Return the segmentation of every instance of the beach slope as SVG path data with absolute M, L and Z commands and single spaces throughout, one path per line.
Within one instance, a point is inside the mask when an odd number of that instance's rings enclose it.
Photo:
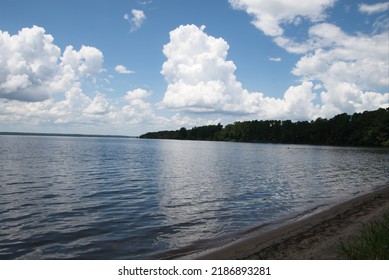
M 375 191 L 359 196 L 335 206 L 322 212 L 272 231 L 242 240 L 238 240 L 225 246 L 211 250 L 197 256 L 198 259 L 296 259 L 304 260 L 313 259 L 325 259 L 332 260 L 344 258 L 341 251 L 341 241 L 346 243 L 355 241 L 359 236 L 362 223 L 368 223 L 374 220 L 380 219 L 385 213 L 389 213 L 389 184 Z

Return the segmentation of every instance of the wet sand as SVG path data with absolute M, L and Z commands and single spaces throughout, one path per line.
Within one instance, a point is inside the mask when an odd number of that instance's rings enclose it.
M 285 260 L 296 259 L 300 260 L 319 259 L 335 260 L 344 258 L 341 252 L 340 242 L 354 242 L 360 234 L 361 224 L 370 222 L 376 219 L 380 219 L 385 213 L 389 213 L 389 184 L 373 192 L 362 195 L 337 205 L 329 209 L 311 216 L 307 218 L 260 235 L 251 237 L 243 240 L 238 240 L 225 246 L 218 248 L 209 250 L 192 257 L 198 259 L 211 259 L 215 260 L 226 259 L 256 259 Z

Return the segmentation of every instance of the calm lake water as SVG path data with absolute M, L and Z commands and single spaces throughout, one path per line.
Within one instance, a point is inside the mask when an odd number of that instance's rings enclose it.
M 389 149 L 383 149 L 212 142 L 107 138 L 90 138 L 27 136 L 0 136 L 0 259 L 146 259 L 163 258 L 191 252 L 220 244 L 249 233 L 256 229 L 272 228 L 321 210 L 345 199 L 371 190 L 389 182 Z

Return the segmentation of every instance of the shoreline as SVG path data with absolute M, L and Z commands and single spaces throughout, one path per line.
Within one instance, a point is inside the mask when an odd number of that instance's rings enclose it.
M 360 234 L 361 224 L 365 224 L 382 217 L 385 213 L 389 213 L 389 183 L 372 191 L 350 199 L 323 211 L 273 230 L 245 238 L 236 240 L 223 246 L 181 257 L 185 259 L 221 260 L 225 259 L 236 260 L 244 259 L 285 260 L 291 259 L 302 260 L 316 259 L 329 260 L 344 259 L 340 249 L 341 242 L 351 242 L 357 238 Z

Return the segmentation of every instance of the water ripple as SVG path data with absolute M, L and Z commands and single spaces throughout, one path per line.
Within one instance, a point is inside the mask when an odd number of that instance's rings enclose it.
M 369 191 L 375 186 L 389 182 L 389 149 L 380 149 L 273 145 L 209 142 L 141 140 L 136 139 L 0 136 L 0 259 L 141 259 L 165 257 L 191 250 L 196 250 L 219 241 L 224 242 L 251 231 L 292 221 L 313 213 L 351 196 Z

